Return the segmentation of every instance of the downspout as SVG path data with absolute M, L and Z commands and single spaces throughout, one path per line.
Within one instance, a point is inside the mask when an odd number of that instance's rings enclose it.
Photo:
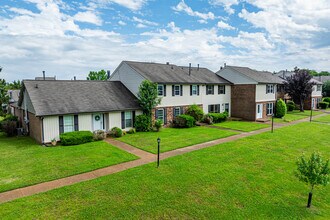
M 27 108 L 26 100 L 26 96 L 25 94 L 24 103 L 24 120 L 26 127 L 26 133 L 29 133 L 28 117 Z

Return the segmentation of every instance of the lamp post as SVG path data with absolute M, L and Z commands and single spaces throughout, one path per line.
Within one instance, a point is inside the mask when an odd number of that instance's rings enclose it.
M 313 103 L 312 92 L 311 95 L 311 107 L 310 118 L 310 122 L 312 122 L 312 118 L 313 114 L 312 116 L 313 110 Z M 315 106 L 315 101 L 314 104 Z
M 160 142 L 161 140 L 158 136 L 157 140 L 158 146 L 157 162 L 157 169 L 159 167 L 160 155 Z
M 274 106 L 273 107 L 272 122 L 271 133 L 275 132 L 274 131 L 274 116 L 276 113 L 276 107 L 278 99 L 277 101 L 276 99 Z

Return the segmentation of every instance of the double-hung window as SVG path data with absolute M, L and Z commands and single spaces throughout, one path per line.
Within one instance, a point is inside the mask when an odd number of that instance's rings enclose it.
M 218 94 L 225 94 L 225 85 L 219 85 L 218 88 Z
M 176 96 L 180 96 L 181 91 L 180 90 L 180 85 L 174 85 L 174 95 Z
M 266 87 L 266 94 L 270 93 L 274 93 L 274 85 L 272 84 L 267 84 Z
M 66 132 L 70 132 L 74 131 L 74 116 L 72 115 L 67 115 L 63 116 L 63 131 Z
M 212 94 L 213 96 L 214 92 L 214 85 L 207 85 L 206 88 L 206 95 L 208 95 Z
M 273 113 L 273 111 L 274 103 L 267 103 L 267 110 L 266 108 L 267 112 L 267 115 L 272 115 Z
M 321 91 L 322 89 L 322 85 L 317 85 L 317 91 Z
M 159 109 L 155 110 L 157 111 L 157 119 L 162 121 L 164 124 L 164 109 Z
M 198 86 L 196 85 L 192 85 L 191 88 L 192 91 L 191 92 L 192 95 L 198 95 Z
M 174 117 L 175 117 L 181 114 L 181 107 L 174 107 L 173 113 Z
M 125 111 L 125 120 L 124 118 L 125 122 L 125 128 L 132 127 L 133 127 L 132 122 L 132 112 L 131 111 L 127 111 L 126 113 Z
M 209 105 L 208 108 L 208 113 L 220 113 L 220 104 L 216 104 L 212 105 Z
M 158 84 L 158 96 L 164 96 L 164 85 L 160 84 Z

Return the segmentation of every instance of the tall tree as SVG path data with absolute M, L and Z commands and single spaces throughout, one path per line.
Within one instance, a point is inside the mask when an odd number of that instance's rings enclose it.
M 100 80 L 104 81 L 107 80 L 107 74 L 105 70 L 101 70 L 97 72 L 95 71 L 90 71 L 88 75 L 87 80 Z
M 299 104 L 300 108 L 300 111 L 303 112 L 304 110 L 304 104 L 305 100 L 310 97 L 313 90 L 313 85 L 314 87 L 315 83 L 311 81 L 312 77 L 308 72 L 307 70 L 295 68 L 294 70 L 295 74 L 286 78 L 286 80 L 284 83 L 284 87 L 287 94 L 292 98 L 294 102 Z
M 15 81 L 15 79 L 12 83 L 8 83 L 7 88 L 8 89 L 13 89 L 11 90 L 17 89 L 21 89 L 21 85 L 22 87 L 21 82 L 20 80 Z
M 329 97 L 330 97 L 330 80 L 325 82 L 324 83 L 322 87 L 322 90 L 324 94 L 324 96 Z
M 0 79 L 0 112 L 2 112 L 2 104 L 7 104 L 9 101 L 9 97 L 7 91 L 8 91 L 7 88 L 7 84 L 5 80 L 4 79 Z
M 143 113 L 149 117 L 151 117 L 152 113 L 152 109 L 154 108 L 160 103 L 161 99 L 159 98 L 158 97 L 158 92 L 157 83 L 154 83 L 148 80 L 144 80 L 139 87 L 139 90 L 138 95 L 137 93 L 139 103 L 143 111 Z

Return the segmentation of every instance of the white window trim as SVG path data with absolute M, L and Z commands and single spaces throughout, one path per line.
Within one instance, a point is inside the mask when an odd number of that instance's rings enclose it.
M 125 128 L 133 127 L 132 122 L 133 122 L 132 119 L 133 115 L 132 117 L 132 112 L 130 111 L 125 111 L 124 114 Z M 126 116 L 127 116 L 128 113 L 130 116 L 129 120 Z M 128 120 L 130 121 L 130 123 L 129 121 L 130 125 L 127 124 Z
M 274 103 L 267 103 L 266 107 L 267 107 L 266 111 L 267 115 L 272 115 L 273 113 Z M 271 105 L 271 109 L 270 107 Z
M 174 85 L 174 96 L 180 96 L 181 92 L 181 86 L 179 85 Z M 178 94 L 175 93 L 178 91 Z M 176 89 L 177 87 L 178 89 L 179 90 Z
M 75 130 L 74 127 L 74 115 L 64 115 L 63 118 L 63 129 L 64 133 L 69 132 L 71 132 Z M 72 120 L 72 124 L 70 125 L 66 124 L 66 118 L 69 118 L 69 116 Z M 67 129 L 71 127 L 73 129 Z
M 157 112 L 157 120 L 162 120 L 163 124 L 164 123 L 164 119 L 165 117 L 164 116 L 165 112 L 163 108 L 158 109 L 156 110 Z M 162 118 L 159 118 L 159 111 L 162 111 Z
M 207 95 L 214 95 L 214 85 L 206 85 Z M 210 94 L 209 92 L 209 87 L 211 92 Z
M 225 94 L 225 85 L 219 85 L 219 93 L 220 94 Z M 220 88 L 224 88 L 222 89 L 220 89 Z M 221 91 L 223 92 L 220 92 Z
M 266 87 L 266 94 L 271 94 L 269 93 L 274 94 L 274 85 L 272 84 L 267 84 Z
M 220 106 L 222 105 L 216 104 L 211 104 L 207 106 L 213 106 L 214 111 L 212 112 L 213 111 L 207 112 L 210 113 L 221 113 L 221 111 Z M 215 106 L 219 106 L 218 112 L 215 111 L 216 110 Z
M 181 114 L 181 107 L 175 107 L 174 110 L 174 116 L 182 115 Z M 176 109 L 177 110 L 179 111 L 179 114 L 175 114 Z
M 196 85 L 192 85 L 192 95 L 196 95 L 197 97 L 198 93 L 198 86 Z M 194 92 L 195 92 L 195 93 L 194 94 Z

